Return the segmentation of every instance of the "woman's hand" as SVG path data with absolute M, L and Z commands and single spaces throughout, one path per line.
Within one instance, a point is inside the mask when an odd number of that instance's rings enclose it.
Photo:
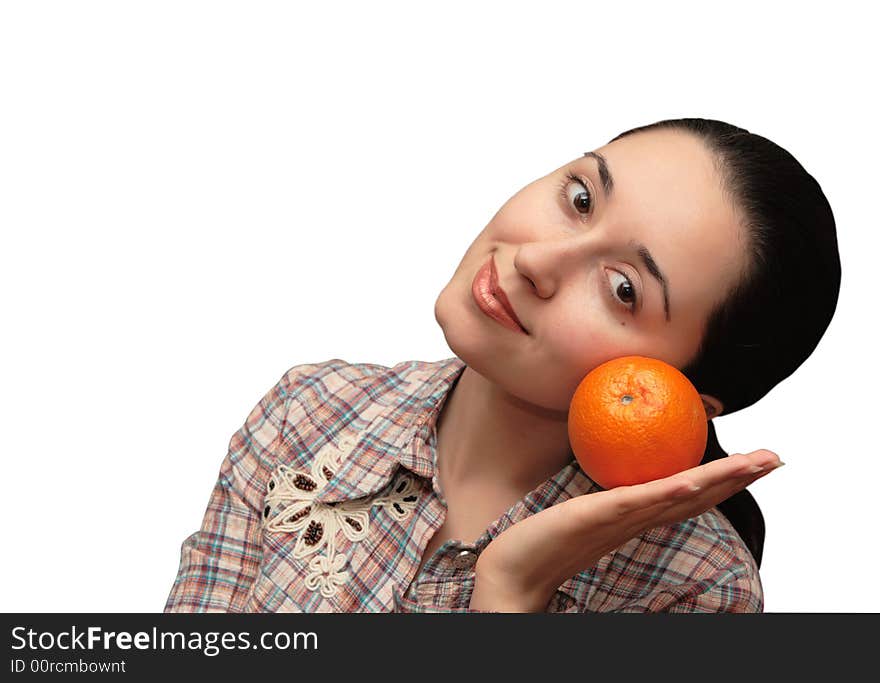
M 734 454 L 665 478 L 638 485 L 625 486 L 580 496 L 552 506 L 511 526 L 490 542 L 482 552 L 475 567 L 476 581 L 470 604 L 471 609 L 511 612 L 542 612 L 558 587 L 572 576 L 594 565 L 600 558 L 649 529 L 682 521 L 699 515 L 783 464 L 774 452 L 762 449 L 746 454 Z

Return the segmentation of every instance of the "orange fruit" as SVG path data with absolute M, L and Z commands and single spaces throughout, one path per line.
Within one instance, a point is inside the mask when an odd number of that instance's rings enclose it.
M 641 356 L 625 356 L 605 362 L 588 373 L 578 386 L 570 403 L 568 418 L 568 437 L 576 459 L 588 477 L 605 489 L 642 483 L 671 475 L 699 464 L 704 454 L 708 432 L 707 414 L 697 390 L 684 374 L 674 367 L 660 360 Z

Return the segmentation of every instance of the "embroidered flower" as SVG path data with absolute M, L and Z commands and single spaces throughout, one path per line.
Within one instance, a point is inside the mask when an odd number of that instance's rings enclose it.
M 284 465 L 277 466 L 267 485 L 263 515 L 263 528 L 269 532 L 296 533 L 297 537 L 292 554 L 295 559 L 303 559 L 316 554 L 308 563 L 308 572 L 304 583 L 311 590 L 319 590 L 324 597 L 332 597 L 349 578 L 349 573 L 343 570 L 348 558 L 336 552 L 336 539 L 340 530 L 352 543 L 364 539 L 368 532 L 370 509 L 374 506 L 386 506 L 395 518 L 402 519 L 412 511 L 417 503 L 416 484 L 411 475 L 401 472 L 390 485 L 388 493 L 370 498 L 324 504 L 314 499 L 340 468 L 343 457 L 352 451 L 357 440 L 343 438 L 337 447 L 329 444 L 322 449 L 313 461 L 309 472 L 294 470 Z
M 305 580 L 305 585 L 312 590 L 319 590 L 324 597 L 332 597 L 341 585 L 346 582 L 349 577 L 349 573 L 342 570 L 347 561 L 346 556 L 337 553 L 331 560 L 328 556 L 319 555 L 312 558 L 309 563 L 309 573 Z

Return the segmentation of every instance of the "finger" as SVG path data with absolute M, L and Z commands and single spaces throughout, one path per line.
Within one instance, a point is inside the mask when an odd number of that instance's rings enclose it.
M 656 523 L 659 518 L 681 520 L 696 516 L 714 506 L 784 464 L 774 452 L 761 449 L 748 454 L 737 454 L 690 469 L 678 474 L 644 484 L 617 488 L 610 491 L 617 494 L 614 508 L 618 517 L 630 516 L 635 523 Z
M 628 515 L 644 510 L 648 510 L 667 503 L 683 495 L 693 495 L 700 490 L 699 486 L 690 481 L 680 477 L 675 476 L 655 480 L 642 484 L 615 487 L 608 492 L 614 496 L 614 510 L 618 516 Z
M 727 498 L 783 465 L 782 461 L 778 460 L 760 465 L 751 464 L 744 467 L 739 465 L 733 469 L 715 473 L 701 481 L 700 490 L 691 495 L 681 495 L 678 502 L 686 504 L 691 500 L 696 502 L 711 501 L 710 506 Z
M 691 498 L 701 491 L 732 478 L 749 475 L 756 471 L 760 466 L 753 463 L 752 459 L 741 456 L 728 462 L 715 461 L 686 470 L 677 474 L 640 484 L 616 487 L 607 492 L 614 496 L 615 510 L 619 516 L 630 514 L 642 510 L 650 510 L 659 505 L 668 505 L 681 498 Z
M 764 448 L 747 454 L 736 454 L 689 469 L 674 475 L 641 484 L 617 487 L 594 495 L 606 499 L 601 511 L 611 522 L 627 516 L 634 524 L 651 524 L 661 516 L 665 519 L 669 510 L 681 520 L 697 515 L 716 504 L 782 463 L 777 454 Z M 595 514 L 595 508 L 591 505 L 584 508 Z M 591 503 L 598 503 L 600 499 L 594 498 Z
M 684 481 L 690 482 L 702 489 L 707 489 L 717 484 L 745 477 L 765 471 L 769 471 L 774 467 L 782 463 L 778 455 L 770 450 L 762 449 L 746 454 L 734 454 L 684 471 L 674 476 L 679 477 Z
M 620 514 L 648 507 L 682 497 L 689 497 L 702 490 L 710 488 L 718 483 L 751 475 L 763 470 L 767 463 L 778 459 L 775 453 L 764 450 L 753 452 L 747 455 L 736 454 L 689 469 L 671 476 L 636 485 L 618 487 L 610 490 L 616 493 L 616 502 Z
M 781 467 L 785 463 L 775 463 L 757 472 L 750 473 L 739 477 L 720 482 L 694 493 L 690 496 L 676 500 L 663 514 L 668 514 L 670 519 L 678 521 L 697 516 L 711 508 L 716 506 L 733 495 L 746 488 L 758 479 Z
M 739 477 L 724 481 L 709 489 L 704 494 L 709 498 L 715 499 L 716 504 L 743 490 L 759 479 L 764 477 L 783 466 L 785 464 L 781 461 L 769 465 L 757 471 Z

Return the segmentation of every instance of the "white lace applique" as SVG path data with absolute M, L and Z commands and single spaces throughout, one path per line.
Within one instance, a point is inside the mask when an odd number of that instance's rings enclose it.
M 324 503 L 313 500 L 340 468 L 343 456 L 351 452 L 358 439 L 344 437 L 337 447 L 330 443 L 322 449 L 312 463 L 310 473 L 294 470 L 284 465 L 278 465 L 268 482 L 263 515 L 263 526 L 266 531 L 298 534 L 292 555 L 299 560 L 315 554 L 309 562 L 305 585 L 312 590 L 319 590 L 324 597 L 333 597 L 350 576 L 344 569 L 348 558 L 336 552 L 336 536 L 341 530 L 351 542 L 360 541 L 367 536 L 370 510 L 373 506 L 386 506 L 395 517 L 403 520 L 417 503 L 416 484 L 412 476 L 401 471 L 394 480 L 385 495 L 336 503 Z M 326 553 L 320 553 L 326 546 Z

